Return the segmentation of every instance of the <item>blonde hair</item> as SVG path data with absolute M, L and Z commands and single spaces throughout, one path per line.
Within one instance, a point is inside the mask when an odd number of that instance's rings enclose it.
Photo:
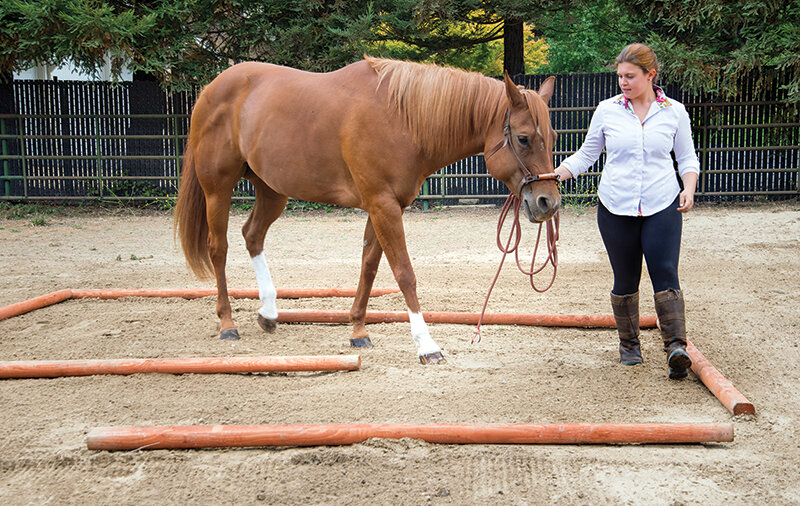
M 483 131 L 490 120 L 500 114 L 501 107 L 505 105 L 503 82 L 477 73 L 471 73 L 447 67 L 377 58 L 365 56 L 366 60 L 379 76 L 379 83 L 386 82 L 390 103 L 402 117 L 418 144 L 429 154 L 451 149 L 461 143 L 465 137 Z
M 633 64 L 641 68 L 646 74 L 653 70 L 658 71 L 658 62 L 655 52 L 647 45 L 639 43 L 635 43 L 627 46 L 621 51 L 615 61 L 615 65 L 625 62 Z

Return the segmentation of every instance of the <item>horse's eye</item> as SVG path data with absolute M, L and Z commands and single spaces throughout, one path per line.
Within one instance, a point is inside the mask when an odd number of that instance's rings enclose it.
M 521 135 L 517 137 L 519 144 L 522 146 L 528 146 L 529 144 L 529 140 L 527 136 Z

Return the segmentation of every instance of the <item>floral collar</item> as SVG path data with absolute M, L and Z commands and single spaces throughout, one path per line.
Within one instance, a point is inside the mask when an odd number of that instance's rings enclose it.
M 656 96 L 655 101 L 659 108 L 663 109 L 672 105 L 661 87 L 654 85 L 652 86 Z M 632 103 L 624 94 L 619 94 L 614 101 L 614 102 L 620 105 L 633 114 L 635 113 Z

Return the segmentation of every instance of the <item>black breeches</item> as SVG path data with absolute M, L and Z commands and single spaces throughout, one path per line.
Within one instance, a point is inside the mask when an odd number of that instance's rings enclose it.
M 656 214 L 647 217 L 633 216 L 621 216 L 613 214 L 600 204 L 598 208 L 597 220 L 600 233 L 608 254 L 614 275 L 613 293 L 617 295 L 625 295 L 637 292 L 640 284 L 643 256 L 646 261 L 654 292 L 659 292 L 670 288 L 679 290 L 678 270 L 682 225 L 682 214 L 677 211 L 678 197 L 670 206 Z

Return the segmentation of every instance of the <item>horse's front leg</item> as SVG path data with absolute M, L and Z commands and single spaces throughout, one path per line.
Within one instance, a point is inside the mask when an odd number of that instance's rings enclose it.
M 411 328 L 412 338 L 416 345 L 419 359 L 422 364 L 442 364 L 446 362 L 440 348 L 432 338 L 421 311 L 416 290 L 416 279 L 407 250 L 402 219 L 402 210 L 398 204 L 378 206 L 369 210 L 373 227 L 382 248 L 386 256 L 398 285 L 404 296 L 408 309 Z
M 365 326 L 365 316 L 372 286 L 379 266 L 383 251 L 372 225 L 372 221 L 368 218 L 365 228 L 362 255 L 362 263 L 360 277 L 354 301 L 350 313 L 350 319 L 353 326 L 353 330 L 350 341 L 352 346 L 360 348 L 371 348 L 372 344 Z

